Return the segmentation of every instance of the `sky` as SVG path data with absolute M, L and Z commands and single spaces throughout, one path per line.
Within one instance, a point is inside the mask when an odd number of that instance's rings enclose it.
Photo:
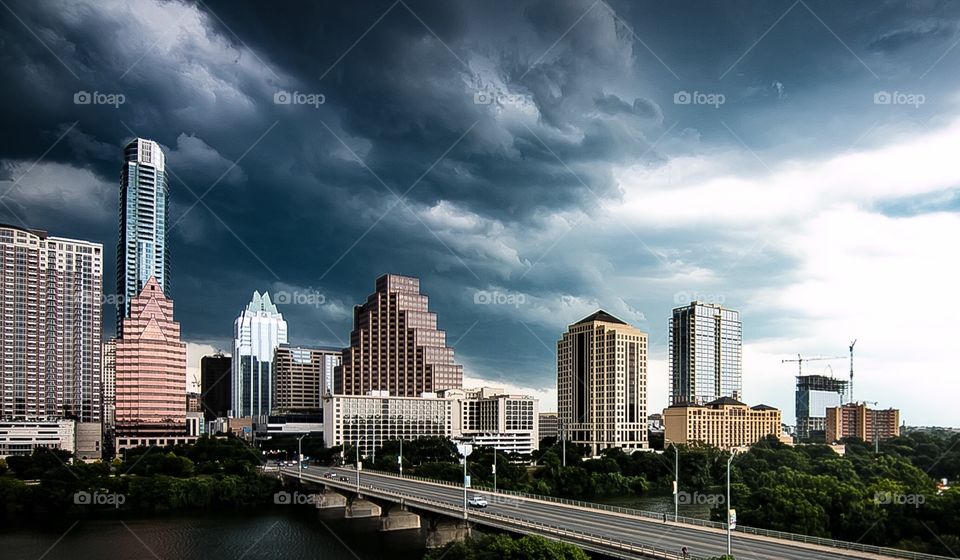
M 697 298 L 739 310 L 743 323 L 743 401 L 778 406 L 793 423 L 796 365 L 781 360 L 802 356 L 844 356 L 855 338 L 855 398 L 897 408 L 908 425 L 958 425 L 954 399 L 959 384 L 954 345 L 960 330 L 949 311 L 960 286 L 957 241 L 960 237 L 960 111 L 960 4 L 943 1 L 620 1 L 608 0 L 312 2 L 4 0 L 0 9 L 0 221 L 104 244 L 104 332 L 112 335 L 121 146 L 137 135 L 164 146 L 170 175 L 171 290 L 194 376 L 203 353 L 232 347 L 233 321 L 257 289 L 280 301 L 292 343 L 345 346 L 352 326 L 352 308 L 373 291 L 376 277 L 387 272 L 418 276 L 469 384 L 490 384 L 537 394 L 545 411 L 556 407 L 556 341 L 568 325 L 601 307 L 649 334 L 648 412 L 667 406 L 667 328 L 671 308 Z M 847 376 L 849 362 L 842 359 L 805 363 L 804 372 Z

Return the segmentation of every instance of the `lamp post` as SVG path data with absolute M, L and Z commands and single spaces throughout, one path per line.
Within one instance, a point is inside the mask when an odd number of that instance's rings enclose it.
M 564 421 L 560 420 L 558 423 L 560 424 L 560 429 L 562 441 L 562 466 L 566 468 L 566 427 Z
M 402 446 L 403 438 L 402 440 L 402 433 L 399 442 L 399 455 L 398 457 L 399 475 L 401 479 L 403 475 L 402 450 L 403 452 Z
M 463 441 L 456 444 L 458 450 L 462 456 L 463 466 L 463 517 L 465 521 L 468 517 L 468 504 L 467 491 L 469 480 L 467 473 L 467 457 L 472 452 L 473 446 L 467 441 Z
M 736 454 L 736 449 L 732 448 L 727 463 L 727 494 L 726 498 L 727 516 L 726 528 L 727 538 L 727 549 L 726 553 L 728 557 L 732 556 L 731 547 L 731 514 L 730 481 L 730 474 L 732 461 Z
M 363 440 L 363 437 L 357 439 L 356 446 L 356 490 L 359 495 L 360 489 L 360 473 L 362 466 L 360 459 L 360 444 Z
M 493 492 L 496 493 L 497 491 L 497 450 L 498 449 L 494 448 L 494 457 L 492 473 L 493 475 Z
M 678 520 L 679 486 L 678 487 L 679 476 L 679 450 L 676 444 L 671 441 L 671 445 L 675 451 L 675 478 L 673 482 L 673 488 L 675 512 L 675 522 L 679 521 Z M 670 440 L 665 440 L 666 442 Z
M 308 435 L 306 432 L 297 439 L 298 443 L 298 477 L 301 482 L 302 480 L 303 457 L 302 452 L 302 439 Z

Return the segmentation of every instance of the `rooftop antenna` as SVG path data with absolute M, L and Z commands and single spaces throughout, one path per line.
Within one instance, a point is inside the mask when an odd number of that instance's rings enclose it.
M 854 347 L 858 339 L 854 339 L 849 346 L 850 373 L 849 385 L 850 395 L 850 402 L 854 402 L 854 392 L 853 388 L 854 376 L 854 366 L 853 357 Z

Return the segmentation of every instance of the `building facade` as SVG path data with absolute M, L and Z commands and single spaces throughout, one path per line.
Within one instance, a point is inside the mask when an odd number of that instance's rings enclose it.
M 120 299 L 118 306 L 117 327 L 119 335 L 122 325 L 122 319 L 129 315 L 133 299 L 138 296 L 150 278 L 154 278 L 165 295 L 170 295 L 170 269 L 169 248 L 167 243 L 168 185 L 165 163 L 165 155 L 157 142 L 136 138 L 124 147 L 119 192 L 119 234 L 117 250 L 117 295 Z
M 359 447 L 363 456 L 369 455 L 386 440 L 409 440 L 427 437 L 454 438 L 453 423 L 453 400 L 435 397 L 392 397 L 385 394 L 369 395 L 325 395 L 323 401 L 324 443 L 328 446 Z M 345 458 L 348 462 L 353 458 Z
M 538 441 L 547 438 L 559 439 L 560 431 L 559 426 L 560 426 L 558 413 L 554 412 L 540 412 L 538 420 Z
M 272 407 L 273 393 L 272 362 L 275 350 L 282 344 L 287 343 L 287 323 L 267 293 L 261 294 L 255 291 L 252 300 L 235 321 L 234 332 L 234 350 L 232 360 L 232 398 L 231 415 L 238 417 L 256 417 L 269 415 Z
M 539 418 L 538 401 L 534 397 L 526 395 L 511 395 L 498 388 L 480 388 L 476 389 L 454 389 L 444 390 L 441 394 L 442 398 L 453 400 L 452 430 L 458 437 L 469 439 L 476 445 L 492 447 L 504 452 L 530 454 L 539 448 L 538 430 Z
M 825 436 L 827 443 L 834 443 L 846 438 L 858 438 L 867 442 L 872 443 L 900 436 L 900 414 L 898 409 L 871 409 L 862 403 L 849 403 L 838 407 L 831 407 L 826 409 Z
M 558 418 L 569 440 L 589 446 L 594 455 L 607 448 L 620 448 L 630 451 L 647 448 L 648 444 L 646 419 L 647 377 L 647 334 L 601 310 L 569 326 L 568 330 L 557 343 L 558 399 Z
M 158 282 L 149 279 L 140 294 L 131 301 L 130 315 L 123 319 L 122 335 L 116 340 L 116 392 L 115 433 L 118 450 L 146 443 L 178 440 L 186 435 L 186 345 L 181 341 L 179 324 L 174 320 L 173 301 L 165 296 Z
M 340 362 L 343 350 L 314 348 L 281 344 L 274 353 L 273 366 L 273 413 L 278 415 L 295 414 L 318 414 L 322 409 L 322 399 L 327 376 L 333 374 L 333 370 Z
M 201 410 L 207 423 L 219 417 L 227 417 L 231 408 L 232 388 L 232 358 L 221 353 L 201 357 Z
M 0 458 L 15 455 L 31 455 L 36 448 L 59 449 L 73 453 L 76 448 L 76 422 L 72 420 L 51 420 L 0 421 Z
M 681 445 L 695 443 L 702 443 L 723 449 L 747 447 L 768 436 L 781 437 L 781 414 L 778 409 L 765 405 L 759 405 L 752 407 L 729 397 L 723 397 L 704 405 L 673 405 L 665 409 L 663 413 L 665 445 L 674 444 Z
M 719 305 L 696 301 L 673 310 L 669 331 L 669 358 L 671 370 L 670 404 L 704 404 L 722 397 L 730 397 L 736 400 L 742 399 L 742 326 L 738 311 L 727 309 Z
M 454 362 L 454 350 L 446 345 L 445 332 L 437 329 L 437 315 L 428 310 L 428 297 L 420 293 L 419 278 L 387 274 L 377 279 L 376 290 L 364 304 L 354 308 L 354 327 L 351 333 L 350 346 L 342 351 L 342 365 L 336 368 L 333 394 L 338 395 L 365 395 L 372 391 L 385 392 L 391 396 L 412 397 L 462 386 L 463 368 Z
M 0 418 L 10 420 L 69 418 L 84 422 L 101 422 L 102 246 L 91 242 L 48 236 L 45 231 L 0 225 L 0 307 L 4 320 L 0 330 Z
M 116 339 L 111 339 L 103 343 L 102 358 L 102 418 L 104 430 L 109 431 L 113 429 L 115 418 L 116 386 Z
M 820 375 L 805 375 L 797 377 L 796 398 L 796 436 L 800 442 L 825 442 L 826 420 L 826 412 L 828 408 L 839 407 L 842 402 L 842 398 L 847 386 L 847 381 Z

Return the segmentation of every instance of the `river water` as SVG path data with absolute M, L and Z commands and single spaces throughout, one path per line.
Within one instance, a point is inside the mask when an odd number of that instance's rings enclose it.
M 308 506 L 291 506 L 246 514 L 224 513 L 117 520 L 81 520 L 71 527 L 73 522 L 41 529 L 0 528 L 0 557 L 5 559 L 42 560 L 231 560 L 301 559 L 348 560 L 412 560 L 422 558 L 425 533 L 421 531 L 378 532 L 379 521 L 375 519 L 344 520 L 342 510 L 327 510 L 320 512 Z
M 379 519 L 343 519 L 343 510 L 317 510 L 308 506 L 279 507 L 247 513 L 182 514 L 144 519 L 88 519 L 36 528 L 0 527 L 0 557 L 5 559 L 42 560 L 256 560 L 264 559 L 385 560 L 419 560 L 424 554 L 425 530 L 379 533 Z M 673 508 L 672 495 L 663 496 L 614 498 L 603 500 L 607 504 L 672 514 Z M 692 505 L 680 507 L 680 515 L 707 518 L 709 511 L 704 507 Z

